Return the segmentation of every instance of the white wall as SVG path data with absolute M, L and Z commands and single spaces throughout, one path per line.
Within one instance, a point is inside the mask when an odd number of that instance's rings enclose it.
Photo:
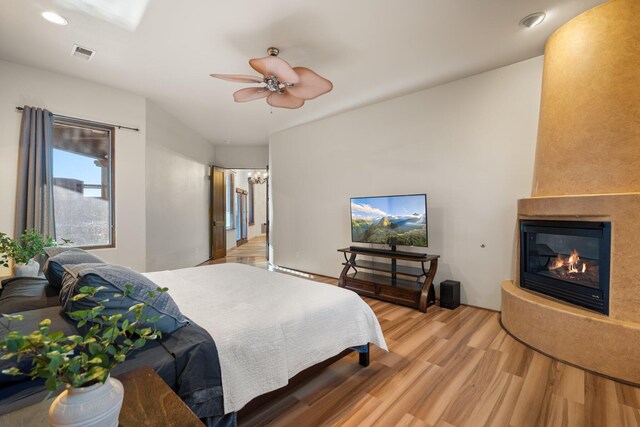
M 235 169 L 250 168 L 266 168 L 269 158 L 269 149 L 268 145 L 252 146 L 217 145 L 215 145 L 215 162 L 216 166 Z
M 210 193 L 209 166 L 214 160 L 214 146 L 153 103 L 147 100 L 146 107 L 146 125 L 147 133 L 146 156 L 146 235 L 147 242 L 146 257 L 147 271 L 151 271 L 195 266 L 209 258 L 209 209 Z
M 0 60 L 0 230 L 13 236 L 16 193 L 18 144 L 21 114 L 16 112 L 15 107 L 26 105 L 45 108 L 57 114 L 142 128 L 140 132 L 125 130 L 116 130 L 115 141 L 115 168 L 116 248 L 96 250 L 97 254 L 109 261 L 144 271 L 146 264 L 145 161 L 145 99 L 140 96 L 103 85 L 67 76 Z M 8 273 L 0 270 L 0 276 Z
M 273 214 L 272 241 L 273 260 L 275 264 L 336 277 L 340 274 L 342 257 L 335 249 L 350 245 L 349 197 L 359 196 L 428 193 L 429 253 L 442 255 L 435 283 L 448 279 L 462 281 L 462 302 L 494 309 L 500 309 L 500 281 L 513 276 L 514 247 L 516 224 L 516 200 L 530 194 L 540 95 L 543 57 L 533 59 L 437 87 L 355 110 L 278 133 L 270 138 L 270 163 Z

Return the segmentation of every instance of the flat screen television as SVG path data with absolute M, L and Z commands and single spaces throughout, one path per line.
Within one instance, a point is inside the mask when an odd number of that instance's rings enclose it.
M 377 244 L 411 246 L 428 247 L 427 218 L 427 199 L 426 194 L 416 194 L 414 195 L 403 195 L 351 198 L 351 229 L 353 242 Z

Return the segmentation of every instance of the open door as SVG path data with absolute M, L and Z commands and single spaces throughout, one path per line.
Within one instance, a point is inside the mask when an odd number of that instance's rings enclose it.
M 213 166 L 211 168 L 211 223 L 210 231 L 211 241 L 211 259 L 217 259 L 226 257 L 226 216 L 225 193 L 225 169 Z

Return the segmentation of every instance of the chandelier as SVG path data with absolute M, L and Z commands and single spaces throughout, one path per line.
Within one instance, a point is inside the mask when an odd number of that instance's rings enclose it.
M 258 184 L 263 184 L 267 182 L 268 182 L 268 173 L 264 173 L 264 175 L 261 175 L 261 171 L 260 173 L 259 171 L 254 174 L 250 173 L 248 175 L 248 183 L 253 185 Z

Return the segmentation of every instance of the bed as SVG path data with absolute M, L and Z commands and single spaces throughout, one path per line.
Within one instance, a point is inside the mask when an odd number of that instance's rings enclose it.
M 210 426 L 221 420 L 226 424 L 231 418 L 235 424 L 235 413 L 256 398 L 285 386 L 293 376 L 352 348 L 374 344 L 386 351 L 386 344 L 376 317 L 368 305 L 353 292 L 337 287 L 240 264 L 223 264 L 143 274 L 158 286 L 169 288 L 169 293 L 191 324 L 163 337 L 162 341 L 151 343 L 114 370 L 114 375 L 145 365 L 152 366 L 200 418 L 208 418 Z M 0 391 L 0 414 L 38 402 L 46 393 L 41 382 L 23 381 L 4 385 Z M 75 327 L 60 311 L 60 307 L 51 307 L 26 312 L 25 331 L 33 330 L 40 319 L 48 317 L 67 334 L 74 334 Z
M 236 412 L 255 397 L 285 386 L 296 374 L 349 348 L 371 343 L 383 349 L 387 349 L 378 321 L 370 307 L 356 294 L 345 289 L 241 264 L 230 263 L 143 274 L 160 286 L 165 286 L 184 314 L 211 334 L 217 345 L 221 366 L 225 413 Z

